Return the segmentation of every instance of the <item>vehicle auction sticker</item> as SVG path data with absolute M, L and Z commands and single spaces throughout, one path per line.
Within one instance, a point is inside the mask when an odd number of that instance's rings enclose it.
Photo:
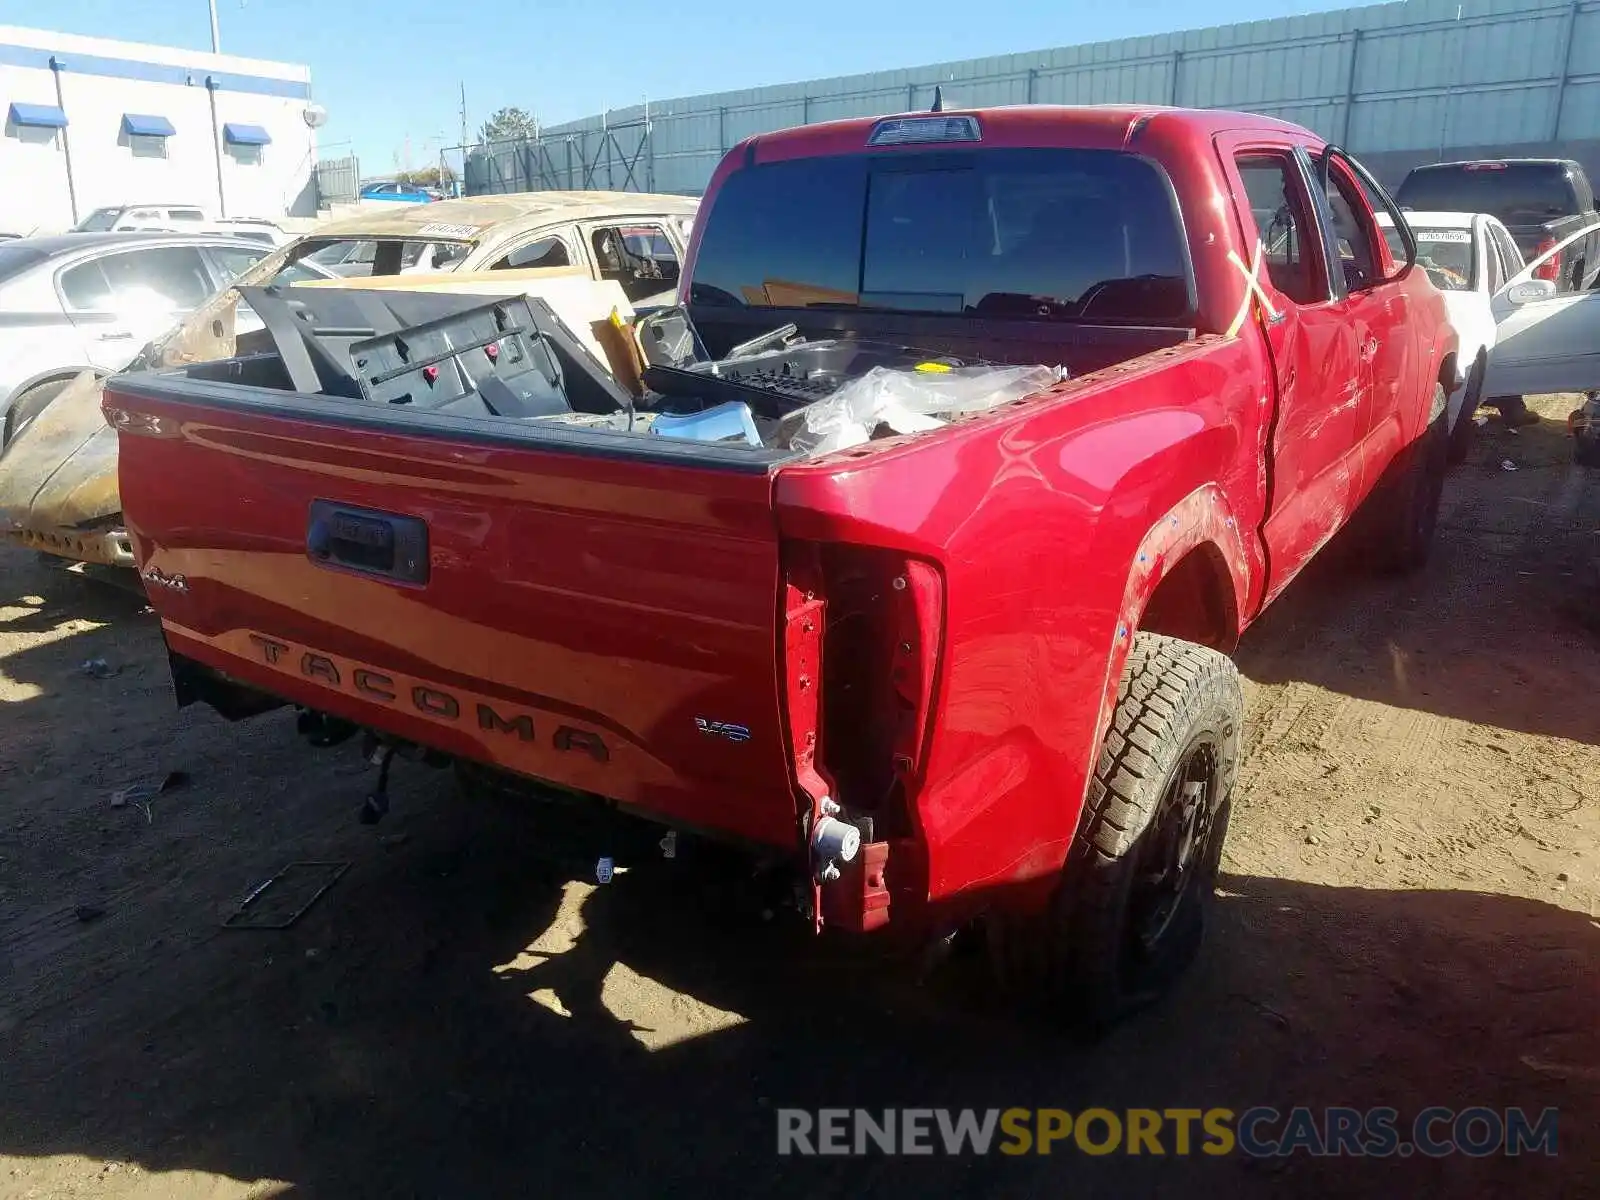
M 1470 243 L 1472 239 L 1471 232 L 1466 230 L 1442 229 L 1415 229 L 1414 233 L 1418 243 L 1444 243 L 1461 244 Z
M 435 222 L 422 225 L 418 231 L 420 235 L 456 238 L 472 238 L 482 228 L 481 226 L 440 223 Z

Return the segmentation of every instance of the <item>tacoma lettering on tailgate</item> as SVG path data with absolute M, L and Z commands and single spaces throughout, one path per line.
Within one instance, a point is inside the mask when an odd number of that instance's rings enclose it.
M 500 710 L 485 701 L 474 699 L 465 703 L 449 691 L 423 683 L 398 684 L 393 676 L 369 667 L 340 660 L 252 632 L 248 640 L 258 649 L 265 664 L 368 700 L 409 708 L 419 715 L 448 725 L 474 721 L 480 730 L 503 733 L 528 743 L 539 740 L 532 713 Z M 590 730 L 562 724 L 555 726 L 548 742 L 556 751 L 585 753 L 598 762 L 608 762 L 611 755 L 602 736 Z

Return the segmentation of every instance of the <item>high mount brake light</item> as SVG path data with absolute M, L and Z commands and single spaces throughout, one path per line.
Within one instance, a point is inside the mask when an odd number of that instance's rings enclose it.
M 866 144 L 873 146 L 981 141 L 981 131 L 977 119 L 971 116 L 936 116 L 893 118 L 879 121 L 874 126 Z

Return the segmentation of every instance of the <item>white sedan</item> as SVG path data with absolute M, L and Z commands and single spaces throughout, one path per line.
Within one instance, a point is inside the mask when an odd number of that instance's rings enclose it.
M 1417 263 L 1444 295 L 1449 319 L 1459 335 L 1458 386 L 1450 398 L 1451 457 L 1455 462 L 1465 457 L 1473 428 L 1473 414 L 1485 394 L 1484 388 L 1498 338 L 1494 298 L 1525 268 L 1522 256 L 1505 226 L 1493 215 L 1458 212 L 1406 212 L 1406 217 L 1417 242 Z M 1405 252 L 1386 212 L 1376 215 L 1396 256 Z

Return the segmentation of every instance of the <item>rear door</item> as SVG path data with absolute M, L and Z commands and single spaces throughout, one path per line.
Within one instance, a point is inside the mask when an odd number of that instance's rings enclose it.
M 1538 261 L 1522 268 L 1491 299 L 1496 326 L 1496 342 L 1485 379 L 1484 395 L 1492 397 L 1600 390 L 1600 291 L 1556 293 L 1554 284 L 1530 277 Z
M 1383 208 L 1395 224 L 1404 222 L 1404 215 L 1368 172 L 1337 147 L 1326 148 L 1316 164 L 1321 185 L 1316 190 L 1325 226 L 1331 230 L 1341 269 L 1334 273 L 1335 288 L 1343 286 L 1347 311 L 1358 330 L 1362 385 L 1368 389 L 1366 428 L 1358 446 L 1363 480 L 1361 499 L 1408 440 L 1420 434 L 1418 406 L 1426 406 L 1434 388 L 1424 377 L 1426 360 L 1418 343 L 1415 308 L 1419 300 L 1437 296 L 1418 272 L 1403 276 L 1403 261 L 1396 261 L 1376 219 L 1376 211 Z
M 554 449 L 518 422 L 482 420 L 472 430 L 424 411 L 395 414 L 327 396 L 300 397 L 157 376 L 124 376 L 106 396 L 106 409 L 120 432 L 121 498 L 141 572 L 182 586 L 150 586 L 171 651 L 294 702 L 453 753 L 639 807 L 686 826 L 705 825 L 772 845 L 793 846 L 797 811 L 778 705 L 779 546 L 772 504 L 771 456 L 667 440 L 629 455 Z
M 1334 282 L 1303 162 L 1289 142 L 1223 135 L 1218 142 L 1241 218 L 1254 223 L 1243 232 L 1262 260 L 1257 276 L 1271 299 L 1274 312 L 1263 320 L 1276 374 L 1277 396 L 1270 459 L 1270 509 L 1263 531 L 1269 554 L 1268 597 L 1277 593 L 1340 526 L 1359 499 L 1362 481 L 1356 449 L 1368 427 L 1372 359 L 1361 351 L 1367 340 L 1364 301 Z
M 112 252 L 62 269 L 56 276 L 57 289 L 69 317 L 83 338 L 87 361 L 107 373 L 121 370 L 145 344 L 160 335 L 205 300 L 213 290 L 211 274 L 198 249 L 192 246 L 160 246 Z

